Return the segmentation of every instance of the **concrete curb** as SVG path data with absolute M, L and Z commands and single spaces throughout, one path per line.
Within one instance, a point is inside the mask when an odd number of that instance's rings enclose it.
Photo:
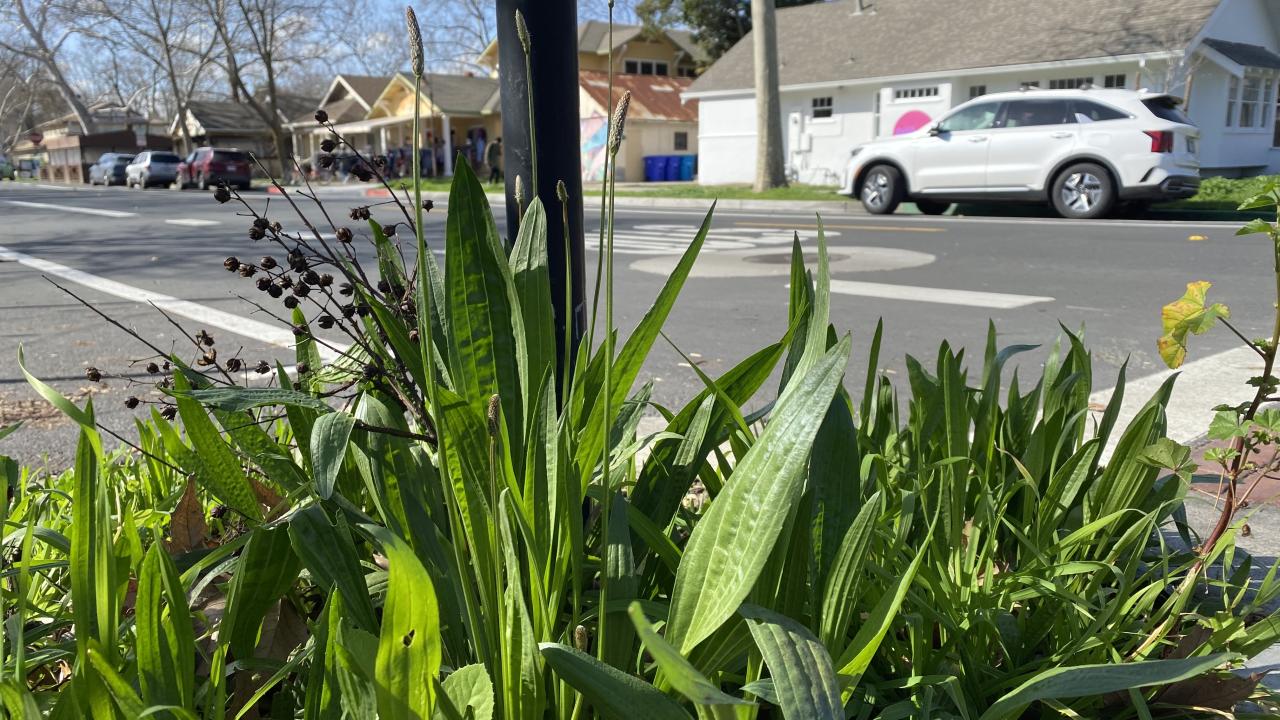
M 652 197 L 619 194 L 615 201 L 616 207 L 708 211 L 714 202 L 718 210 L 746 211 L 768 213 L 783 211 L 805 211 L 818 213 L 870 216 L 856 200 L 807 201 Z M 1170 208 L 1148 212 L 1142 219 L 1148 220 L 1185 221 L 1244 222 L 1254 217 L 1264 217 L 1257 213 Z M 991 206 L 962 204 L 957 208 L 971 211 L 940 216 L 944 218 L 959 217 L 1004 219 L 1009 218 L 1041 219 L 1049 216 L 1036 213 L 1018 212 L 1018 206 L 1010 206 L 1010 213 Z M 351 197 L 386 198 L 391 195 L 384 187 L 320 186 L 315 188 L 318 194 L 330 194 Z M 448 202 L 448 191 L 424 191 L 421 196 L 438 204 Z M 504 205 L 507 198 L 501 193 L 485 193 L 491 206 Z M 918 215 L 908 203 L 899 211 L 899 215 Z M 280 191 L 270 185 L 265 192 L 278 195 Z M 589 206 L 598 195 L 589 195 L 586 200 Z

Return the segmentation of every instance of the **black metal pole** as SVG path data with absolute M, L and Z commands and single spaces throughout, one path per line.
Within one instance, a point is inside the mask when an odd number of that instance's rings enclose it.
M 519 212 L 515 198 L 515 178 L 522 177 L 526 204 L 536 195 L 546 207 L 551 294 L 555 314 L 560 362 L 565 362 L 563 343 L 566 316 L 572 318 L 570 364 L 586 328 L 583 216 L 580 145 L 577 46 L 577 0 L 496 0 L 502 114 L 507 230 L 513 240 L 519 225 Z M 564 181 L 568 195 L 569 277 L 565 277 L 565 268 L 562 212 L 556 189 L 557 181 Z M 530 78 L 526 76 L 525 54 L 516 30 L 515 11 L 523 13 L 531 41 Z M 533 92 L 538 188 L 532 188 L 533 173 L 529 107 L 530 87 Z M 564 308 L 566 283 L 570 285 L 572 309 Z

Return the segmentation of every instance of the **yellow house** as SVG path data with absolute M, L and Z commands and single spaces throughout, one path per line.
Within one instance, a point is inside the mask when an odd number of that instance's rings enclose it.
M 609 53 L 612 46 L 614 62 L 614 74 L 647 75 L 693 78 L 708 61 L 708 57 L 694 41 L 690 32 L 679 30 L 664 30 L 647 34 L 641 26 L 614 25 L 611 39 L 607 23 L 593 20 L 578 25 L 578 61 L 580 70 L 605 72 L 609 71 Z M 497 41 L 493 40 L 479 57 L 478 64 L 489 68 L 495 77 L 498 71 Z
M 484 149 L 501 131 L 498 79 L 488 77 L 430 73 L 423 76 L 422 87 L 417 97 L 421 118 L 422 147 L 432 149 L 437 166 L 447 175 L 452 174 L 454 157 L 462 151 L 477 168 L 482 164 Z M 336 77 L 322 104 L 335 128 L 363 155 L 372 156 L 411 146 L 415 98 L 413 77 L 405 72 L 383 80 L 377 94 L 356 92 L 362 86 Z M 294 144 L 310 153 L 318 152 L 319 143 L 328 136 L 328 131 L 318 126 L 312 116 L 291 124 L 296 137 L 305 133 L 305 142 Z M 424 173 L 433 174 L 435 168 L 425 168 Z
M 687 32 L 672 30 L 646 35 L 639 26 L 614 26 L 611 44 L 607 24 L 591 20 L 578 27 L 580 112 L 584 180 L 600 180 L 605 122 L 623 89 L 632 91 L 632 108 L 618 166 L 620 180 L 643 180 L 643 156 L 697 153 L 697 104 L 679 99 L 706 58 Z M 480 171 L 485 163 L 485 148 L 502 133 L 496 39 L 481 55 L 478 62 L 491 70 L 490 76 L 427 74 L 415 99 L 413 76 L 403 73 L 385 77 L 341 75 L 334 78 L 319 104 L 335 128 L 363 155 L 376 156 L 411 147 L 414 106 L 419 105 L 422 121 L 422 146 L 432 152 L 425 173 L 451 175 L 459 151 Z M 288 123 L 301 162 L 315 157 L 329 130 L 318 126 L 311 112 Z M 609 49 L 614 53 L 615 94 L 608 98 Z

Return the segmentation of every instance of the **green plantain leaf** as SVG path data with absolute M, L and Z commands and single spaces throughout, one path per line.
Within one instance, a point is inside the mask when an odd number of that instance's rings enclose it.
M 259 407 L 281 405 L 311 408 L 326 413 L 331 409 L 322 400 L 307 393 L 289 389 L 277 388 L 222 387 L 171 392 L 176 397 L 184 397 L 193 399 L 205 406 L 233 412 L 243 411 Z
M 19 368 L 30 385 L 47 401 L 64 414 L 76 421 L 82 427 L 91 431 L 87 437 L 97 455 L 101 457 L 103 453 L 100 437 L 97 432 L 92 413 L 78 407 L 56 390 L 37 378 L 26 369 L 22 344 L 18 346 L 18 362 Z
M 434 679 L 439 671 L 442 653 L 436 594 L 430 577 L 410 547 L 402 540 L 384 528 L 373 526 L 363 527 L 381 543 L 388 561 L 389 575 L 376 661 L 375 679 L 378 709 L 381 720 L 424 720 L 432 716 L 435 690 Z
M 173 705 L 189 707 L 194 703 L 195 657 L 189 650 L 194 646 L 194 634 L 186 594 L 174 564 L 159 543 L 154 543 L 147 553 L 139 575 L 135 602 L 136 650 L 139 680 L 143 701 L 151 705 Z M 167 603 L 168 613 L 162 611 L 162 602 Z
M 446 306 L 451 342 L 447 343 L 454 389 L 480 417 L 484 417 L 490 396 L 499 395 L 512 447 L 518 460 L 523 460 L 523 430 L 522 389 L 528 386 L 521 379 L 526 372 L 526 350 L 517 340 L 524 332 L 511 271 L 498 237 L 496 226 L 482 187 L 470 167 L 464 162 L 458 169 L 451 186 L 446 227 Z
M 980 720 L 1002 720 L 1020 717 L 1024 709 L 1033 702 L 1054 699 L 1104 695 L 1130 689 L 1172 683 L 1201 675 L 1235 658 L 1232 654 L 1222 653 L 1200 657 L 1124 663 L 1114 663 L 1054 668 L 1038 673 L 999 699 L 981 715 Z
M 226 612 L 221 626 L 219 640 L 228 645 L 237 658 L 246 659 L 253 656 L 264 618 L 269 608 L 292 586 L 300 571 L 300 564 L 291 547 L 287 526 L 273 528 L 259 528 L 253 531 L 236 566 L 227 596 Z
M 728 619 L 751 591 L 803 491 L 804 472 L 815 435 L 843 375 L 851 344 L 847 336 L 804 376 L 790 383 L 760 438 L 739 463 L 704 518 L 696 526 L 687 545 L 673 591 L 667 633 L 668 640 L 686 655 Z
M 628 613 L 645 648 L 654 659 L 666 681 L 685 698 L 698 705 L 753 705 L 753 703 L 724 693 L 701 673 L 657 632 L 644 614 L 639 601 L 633 601 L 628 608 Z
M 566 645 L 555 643 L 541 643 L 539 647 L 543 656 L 559 677 L 580 693 L 601 716 L 610 720 L 634 720 L 641 717 L 647 720 L 691 720 L 689 714 L 671 699 L 651 685 Z
M 257 520 L 261 518 L 261 510 L 258 501 L 235 453 L 221 435 L 200 403 L 185 394 L 192 390 L 184 372 L 173 373 L 176 404 L 188 436 L 195 450 L 204 471 L 197 479 L 220 501 L 250 519 Z
M 322 499 L 329 499 L 332 495 L 336 481 L 346 455 L 351 433 L 356 421 L 354 417 L 347 413 L 338 410 L 321 415 L 313 425 L 310 443 L 312 464 L 315 481 L 316 492 Z
M 761 607 L 745 604 L 738 611 L 746 618 L 749 629 L 768 667 L 785 717 L 818 720 L 844 720 L 843 702 L 830 655 L 816 637 L 796 621 Z
M 539 383 L 546 373 L 555 371 L 557 349 L 549 281 L 546 214 L 541 200 L 535 197 L 524 212 L 510 259 L 519 310 L 523 320 L 524 340 L 528 359 L 524 397 L 532 399 L 538 388 L 532 383 Z
M 357 627 L 370 633 L 377 633 L 378 625 L 366 581 L 352 537 L 345 523 L 334 526 L 320 505 L 312 505 L 294 514 L 289 520 L 289 534 L 294 550 L 315 581 L 326 588 L 335 587 L 342 597 L 345 615 L 349 617 Z
M 442 684 L 444 694 L 459 713 L 474 720 L 492 720 L 494 712 L 494 693 L 493 686 L 485 666 L 477 663 L 459 668 L 445 678 Z M 437 706 L 432 720 L 446 720 L 446 714 Z

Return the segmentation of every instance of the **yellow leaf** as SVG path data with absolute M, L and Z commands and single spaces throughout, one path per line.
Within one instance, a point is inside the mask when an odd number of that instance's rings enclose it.
M 1221 303 L 1205 306 L 1207 292 L 1213 283 L 1205 281 L 1188 282 L 1186 293 L 1181 298 L 1164 306 L 1162 310 L 1162 324 L 1163 334 L 1157 341 L 1158 349 L 1161 357 L 1169 368 L 1177 368 L 1184 362 L 1186 354 L 1186 338 L 1188 333 L 1199 335 L 1211 328 L 1219 318 L 1229 318 L 1229 309 Z

